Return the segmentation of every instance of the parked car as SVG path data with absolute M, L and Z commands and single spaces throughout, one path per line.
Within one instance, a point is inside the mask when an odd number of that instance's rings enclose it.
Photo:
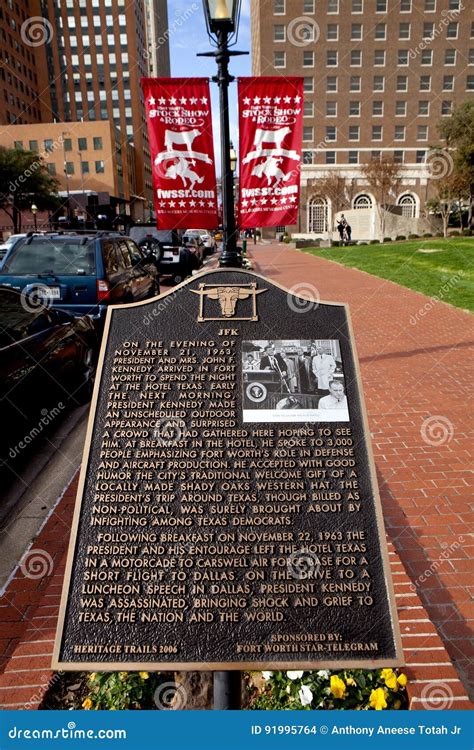
M 145 255 L 132 240 L 118 233 L 102 232 L 79 233 L 70 232 L 33 235 L 19 241 L 8 255 L 0 271 L 0 284 L 22 292 L 24 296 L 41 296 L 54 306 L 77 316 L 90 315 L 100 329 L 102 325 L 107 307 L 111 304 L 129 303 L 151 297 L 159 293 L 159 280 L 157 266 L 154 258 Z
M 196 270 L 200 268 L 204 262 L 205 252 L 204 244 L 199 236 L 189 236 L 183 235 L 183 242 L 188 250 L 193 256 L 193 270 Z
M 0 268 L 1 268 L 6 259 L 8 255 L 15 246 L 19 241 L 35 234 L 41 234 L 39 233 L 25 233 L 19 234 L 12 235 L 2 244 L 0 244 Z
M 37 299 L 33 300 L 18 291 L 0 286 L 0 410 L 3 425 L 9 425 L 9 430 L 42 409 L 50 396 L 54 395 L 55 403 L 71 401 L 81 403 L 87 400 L 91 395 L 97 360 L 99 341 L 92 319 L 87 316 L 75 317 L 63 310 L 50 307 Z
M 156 259 L 159 271 L 164 276 L 171 276 L 174 283 L 178 283 L 190 275 L 197 266 L 194 255 L 184 245 L 175 231 L 158 230 L 155 225 L 136 225 L 130 229 L 130 236 L 139 246 L 145 254 L 152 254 Z
M 188 238 L 199 238 L 202 242 L 204 247 L 205 255 L 213 254 L 216 251 L 217 245 L 215 238 L 207 230 L 201 229 L 187 229 L 183 236 L 183 240 L 187 243 Z

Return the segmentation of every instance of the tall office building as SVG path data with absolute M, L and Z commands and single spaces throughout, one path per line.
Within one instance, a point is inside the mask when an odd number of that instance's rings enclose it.
M 169 75 L 169 50 L 166 38 L 158 46 L 149 34 L 158 33 L 160 19 L 166 19 L 166 0 L 154 0 L 150 3 L 140 0 L 133 2 L 121 0 L 42 0 L 42 16 L 51 33 L 46 38 L 44 47 L 49 83 L 49 109 L 48 120 L 67 122 L 109 120 L 119 129 L 122 136 L 123 155 L 127 153 L 127 144 L 133 144 L 135 156 L 133 165 L 128 158 L 121 158 L 125 184 L 130 182 L 129 173 L 133 172 L 136 187 L 131 202 L 131 212 L 137 217 L 145 217 L 151 209 L 153 196 L 150 154 L 140 79 L 150 73 L 150 47 L 155 50 L 156 75 Z M 153 26 L 147 25 L 147 5 L 154 22 Z
M 374 200 L 361 173 L 361 163 L 387 154 L 400 164 L 401 181 L 387 201 L 393 216 L 399 216 L 398 226 L 410 230 L 429 228 L 429 222 L 422 223 L 426 202 L 433 187 L 430 149 L 440 141 L 436 125 L 443 117 L 449 117 L 453 108 L 474 95 L 474 5 L 463 0 L 253 0 L 252 5 L 252 45 L 253 71 L 255 75 L 303 76 L 305 93 L 303 146 L 302 195 L 299 224 L 291 231 L 325 236 L 334 226 L 335 212 L 331 201 L 318 190 L 318 181 L 330 174 L 338 174 L 345 179 L 347 197 L 345 208 L 351 211 L 360 238 L 374 233 L 370 223 Z

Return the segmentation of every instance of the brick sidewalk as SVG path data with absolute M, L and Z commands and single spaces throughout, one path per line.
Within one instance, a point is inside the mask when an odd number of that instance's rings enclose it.
M 472 493 L 472 437 L 469 433 L 472 411 L 473 319 L 468 313 L 439 302 L 430 305 L 424 316 L 418 313 L 429 300 L 426 296 L 373 276 L 290 248 L 282 243 L 251 248 L 254 269 L 285 287 L 316 294 L 323 300 L 349 303 L 360 364 L 387 531 L 464 684 L 473 694 L 472 669 L 474 650 L 472 635 L 474 608 L 472 515 L 469 504 Z

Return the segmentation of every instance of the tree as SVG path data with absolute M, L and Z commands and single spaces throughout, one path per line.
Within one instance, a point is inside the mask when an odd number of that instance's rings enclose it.
M 49 174 L 42 156 L 34 152 L 18 149 L 9 149 L 0 145 L 0 184 L 2 188 L 0 195 L 0 208 L 4 210 L 11 219 L 13 224 L 15 233 L 21 231 L 21 211 L 29 208 L 34 202 L 40 211 L 58 207 L 58 181 Z
M 391 194 L 395 192 L 398 187 L 400 180 L 400 166 L 393 159 L 381 157 L 370 160 L 369 162 L 362 166 L 362 172 L 376 201 L 376 208 L 379 220 L 379 231 L 380 239 L 382 242 L 385 232 L 385 207 Z
M 449 118 L 443 118 L 438 124 L 438 131 L 445 140 L 447 147 L 455 149 L 454 156 L 454 168 L 457 173 L 463 175 L 469 186 L 469 208 L 468 223 L 471 229 L 474 229 L 474 101 L 467 101 L 457 107 Z
M 350 198 L 346 179 L 336 172 L 334 172 L 323 178 L 317 179 L 316 183 L 320 194 L 331 202 L 333 217 L 343 209 L 350 204 Z M 329 237 L 332 238 L 332 224 L 329 228 Z
M 469 182 L 463 174 L 454 172 L 436 181 L 436 190 L 435 194 L 426 204 L 428 209 L 440 215 L 443 223 L 443 236 L 447 237 L 449 221 L 451 215 L 457 208 L 461 206 L 463 199 L 468 197 L 470 188 Z

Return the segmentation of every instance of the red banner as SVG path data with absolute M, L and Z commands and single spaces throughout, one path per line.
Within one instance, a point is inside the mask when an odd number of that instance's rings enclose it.
M 303 105 L 303 77 L 256 77 L 239 79 L 240 167 L 240 227 L 245 228 L 292 225 L 297 223 L 300 183 Z
M 142 85 L 144 94 L 152 163 L 155 206 L 158 229 L 193 228 L 214 229 L 217 225 L 217 195 L 209 85 L 208 80 L 200 78 L 183 79 L 179 78 L 142 78 Z

